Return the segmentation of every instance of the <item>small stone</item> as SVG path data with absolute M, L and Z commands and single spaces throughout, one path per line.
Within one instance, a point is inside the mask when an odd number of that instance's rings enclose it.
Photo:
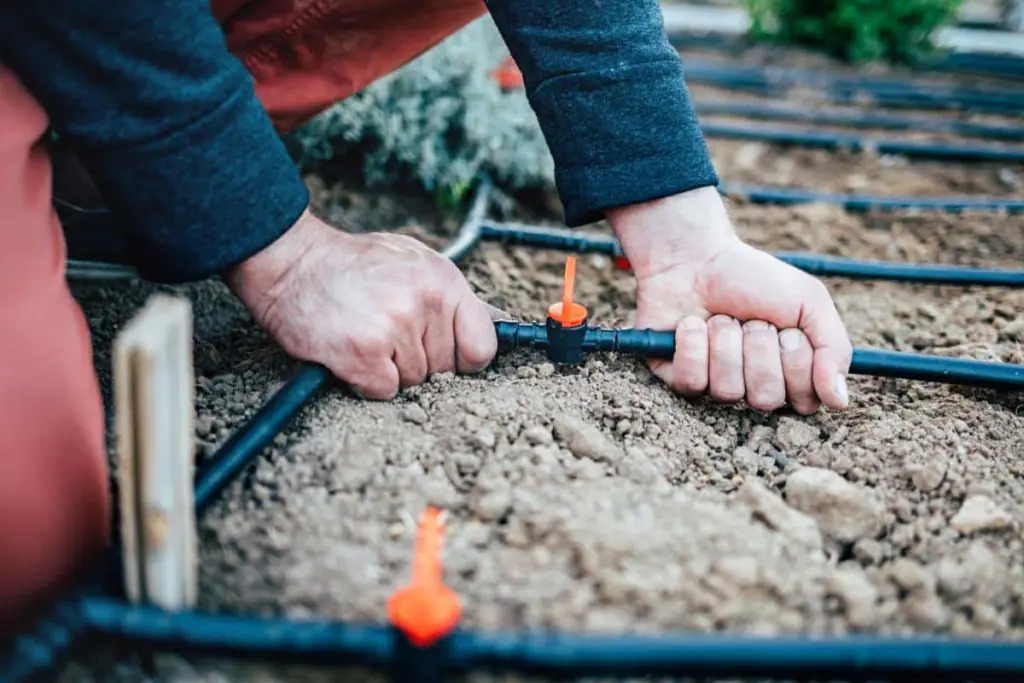
M 491 536 L 491 528 L 485 524 L 476 520 L 472 520 L 466 525 L 462 531 L 462 536 L 471 544 L 478 547 L 486 546 L 489 541 Z
M 555 419 L 554 428 L 555 433 L 575 456 L 590 459 L 601 462 L 615 462 L 621 459 L 622 453 L 602 432 L 593 425 L 568 416 L 560 416 Z
M 531 378 L 536 377 L 538 371 L 534 368 L 529 366 L 521 366 L 517 368 L 516 373 L 517 377 L 521 379 L 527 379 Z
M 757 453 L 751 449 L 745 446 L 740 446 L 733 451 L 732 458 L 733 464 L 737 472 L 743 474 L 752 475 L 757 474 L 759 467 L 759 457 Z
M 788 417 L 783 417 L 779 421 L 775 436 L 775 440 L 778 446 L 785 451 L 797 451 L 819 441 L 819 432 L 818 428 L 804 421 Z
M 196 431 L 198 436 L 205 437 L 209 435 L 213 428 L 214 420 L 212 416 L 208 415 L 201 415 L 196 418 Z
M 803 467 L 793 472 L 786 482 L 786 500 L 795 508 L 813 517 L 823 532 L 841 543 L 851 543 L 861 538 L 873 538 L 880 532 L 884 523 L 884 507 L 870 490 L 851 483 L 833 471 L 819 468 Z
M 1009 527 L 1012 523 L 1012 517 L 989 497 L 982 495 L 976 495 L 966 499 L 961 508 L 951 520 L 951 527 L 962 534 L 970 534 L 982 531 L 988 531 L 1001 530 Z
M 427 419 L 427 415 L 424 409 L 419 404 L 411 403 L 406 405 L 402 412 L 402 419 L 409 422 L 420 425 L 424 424 Z
M 401 537 L 404 535 L 405 529 L 404 525 L 399 522 L 391 524 L 388 528 L 388 534 L 391 539 L 396 539 Z
M 550 429 L 542 425 L 535 425 L 524 429 L 523 436 L 530 445 L 535 446 L 539 445 L 544 446 L 549 445 L 553 443 L 553 437 Z
M 492 450 L 496 444 L 496 437 L 493 431 L 487 427 L 483 427 L 476 431 L 472 438 L 473 444 L 479 448 L 486 450 Z
M 769 528 L 777 531 L 811 550 L 821 550 L 822 545 L 820 531 L 814 519 L 791 507 L 779 496 L 768 489 L 763 482 L 755 477 L 747 477 L 736 495 L 736 500 L 749 508 L 754 518 Z
M 945 479 L 949 461 L 944 457 L 938 456 L 922 464 L 908 464 L 906 468 L 910 476 L 911 481 L 915 488 L 923 492 L 931 492 L 939 488 Z
M 845 563 L 839 567 L 829 580 L 829 588 L 831 592 L 838 596 L 847 612 L 847 618 L 851 626 L 856 629 L 866 629 L 876 625 L 879 616 L 877 606 L 878 592 L 862 569 L 858 566 Z
M 475 515 L 480 519 L 484 521 L 494 521 L 499 519 L 507 513 L 511 509 L 513 497 L 510 490 L 506 488 L 501 488 L 486 493 L 478 498 L 473 502 L 472 509 Z
M 936 583 L 935 577 L 919 563 L 909 558 L 897 558 L 889 568 L 889 576 L 896 585 L 903 590 L 909 592 L 924 591 L 933 593 Z
M 550 363 L 543 363 L 538 366 L 537 371 L 538 375 L 545 378 L 553 375 L 555 371 L 555 366 Z

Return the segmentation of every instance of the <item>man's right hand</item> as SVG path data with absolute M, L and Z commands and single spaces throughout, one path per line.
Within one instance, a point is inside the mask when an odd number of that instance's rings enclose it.
M 350 234 L 330 226 L 307 211 L 280 239 L 224 275 L 227 284 L 291 357 L 324 365 L 364 398 L 386 400 L 395 397 L 400 389 L 421 383 L 430 374 L 444 372 L 478 373 L 492 361 L 498 347 L 493 322 L 502 313 L 478 298 L 453 262 L 415 239 L 388 233 Z

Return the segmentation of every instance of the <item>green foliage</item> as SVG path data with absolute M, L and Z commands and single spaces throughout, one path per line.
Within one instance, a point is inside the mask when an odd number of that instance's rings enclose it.
M 553 162 L 537 119 L 522 91 L 503 92 L 490 74 L 508 52 L 490 16 L 484 16 L 408 64 L 333 107 L 286 137 L 298 165 L 307 171 L 332 165 L 358 164 L 366 185 L 413 185 L 434 194 L 441 210 L 458 208 L 468 187 L 481 171 L 487 173 L 494 181 L 512 189 L 553 186 Z
M 751 35 L 757 39 L 821 49 L 830 54 L 853 63 L 880 60 L 896 63 L 913 63 L 925 56 L 934 48 L 933 37 L 936 30 L 953 22 L 963 0 L 791 0 L 742 0 L 751 17 Z

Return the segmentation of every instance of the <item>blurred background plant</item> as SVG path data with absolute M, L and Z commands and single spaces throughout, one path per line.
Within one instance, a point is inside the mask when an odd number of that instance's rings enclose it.
M 742 4 L 751 16 L 751 34 L 755 39 L 814 48 L 853 63 L 881 60 L 897 63 L 912 64 L 933 51 L 933 37 L 937 30 L 953 23 L 964 0 L 902 0 L 895 2 L 884 0 L 742 0 Z
M 331 167 L 358 167 L 367 186 L 390 185 L 412 186 L 434 194 L 440 209 L 450 209 L 460 205 L 478 172 L 488 173 L 497 183 L 510 190 L 550 188 L 553 184 L 553 162 L 536 118 L 522 90 L 503 91 L 491 74 L 508 54 L 493 21 L 485 15 L 402 68 L 333 107 L 285 138 L 296 161 L 304 171 L 316 171 L 329 177 Z

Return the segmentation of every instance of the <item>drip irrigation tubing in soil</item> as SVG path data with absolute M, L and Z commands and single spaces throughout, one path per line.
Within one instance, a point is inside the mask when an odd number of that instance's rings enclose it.
M 430 647 L 413 647 L 398 630 L 380 626 L 310 621 L 290 621 L 183 612 L 171 613 L 97 596 L 92 584 L 56 605 L 30 632 L 21 635 L 0 658 L 0 682 L 21 683 L 53 670 L 81 635 L 105 637 L 153 650 L 189 650 L 263 660 L 388 665 L 395 681 L 438 680 L 438 676 L 482 669 L 557 677 L 665 675 L 780 676 L 799 679 L 840 676 L 848 680 L 902 679 L 911 675 L 961 676 L 976 680 L 1019 680 L 1024 673 L 1024 644 L 988 641 L 867 638 L 760 639 L 738 636 L 606 636 L 527 632 L 507 634 L 457 631 Z M 307 364 L 225 443 L 197 475 L 195 485 L 197 514 L 267 446 L 329 378 L 326 368 Z M 864 367 L 884 376 L 917 376 L 945 381 L 951 373 L 972 380 L 985 380 L 976 363 L 869 350 L 859 356 Z M 631 344 L 643 352 L 670 354 L 671 346 L 664 334 L 643 330 L 593 330 L 588 331 L 593 347 L 620 350 Z M 490 183 L 484 179 L 457 238 L 442 252 L 456 262 L 465 256 L 482 240 Z M 544 345 L 547 331 L 538 325 L 498 322 L 495 330 L 506 345 Z M 935 361 L 953 362 L 940 371 Z
M 695 97 L 694 106 L 700 116 L 736 116 L 768 121 L 798 122 L 811 124 L 843 126 L 847 127 L 950 134 L 966 137 L 983 138 L 1007 141 L 1024 140 L 1024 126 L 1001 125 L 961 121 L 933 116 L 909 116 L 863 111 L 824 110 L 819 108 L 797 108 L 757 102 L 747 102 L 723 100 L 703 100 Z
M 1008 679 L 1024 674 L 1024 644 L 996 641 L 861 637 L 825 638 L 671 634 L 652 636 L 625 634 L 621 636 L 544 632 L 515 633 L 455 631 L 436 643 L 421 649 L 409 645 L 400 631 L 383 625 L 311 620 L 295 621 L 198 613 L 168 613 L 153 608 L 130 606 L 108 599 L 90 599 L 83 602 L 82 615 L 92 634 L 124 644 L 154 650 L 315 665 L 375 666 L 390 669 L 396 680 L 441 681 L 446 677 L 484 670 L 560 679 L 605 676 L 628 677 L 663 675 L 784 677 L 788 679 L 837 678 L 862 681 L 925 674 L 966 677 L 972 680 Z
M 1024 269 L 993 269 L 941 264 L 914 264 L 852 259 L 834 256 L 795 252 L 773 252 L 774 256 L 812 275 L 936 285 L 975 286 L 1024 287 Z M 525 246 L 580 253 L 598 253 L 614 258 L 624 265 L 623 254 L 618 240 L 612 236 L 584 233 L 563 228 L 486 221 L 481 224 L 480 240 L 508 245 Z
M 897 196 L 845 194 L 810 191 L 798 188 L 753 186 L 736 183 L 721 183 L 718 190 L 725 196 L 744 200 L 757 204 L 767 204 L 784 206 L 816 203 L 838 205 L 849 211 L 860 212 L 875 210 L 903 210 L 912 209 L 942 211 L 952 213 L 967 211 L 1004 211 L 1011 214 L 1024 211 L 1024 198 L 1004 197 Z
M 960 50 L 946 50 L 923 58 L 912 66 L 915 72 L 955 73 L 986 76 L 1005 80 L 1018 81 L 1024 80 L 1024 56 L 1008 53 L 980 52 Z M 671 44 L 678 50 L 695 48 L 716 51 L 736 58 L 759 46 L 745 37 L 728 34 L 696 32 L 672 30 L 668 37 Z
M 687 83 L 710 85 L 763 95 L 780 95 L 794 91 L 822 97 L 834 103 L 859 104 L 905 108 L 957 109 L 978 112 L 1017 115 L 1024 113 L 1024 97 L 1019 88 L 977 88 L 946 86 L 937 84 L 919 85 L 908 79 L 835 75 L 810 69 L 730 65 L 698 60 L 688 60 L 684 66 Z
M 705 136 L 832 150 L 869 151 L 884 155 L 899 155 L 911 158 L 934 159 L 952 161 L 980 161 L 1014 163 L 1024 162 L 1024 148 L 922 141 L 874 139 L 853 134 L 833 131 L 807 131 L 704 121 L 700 126 Z

